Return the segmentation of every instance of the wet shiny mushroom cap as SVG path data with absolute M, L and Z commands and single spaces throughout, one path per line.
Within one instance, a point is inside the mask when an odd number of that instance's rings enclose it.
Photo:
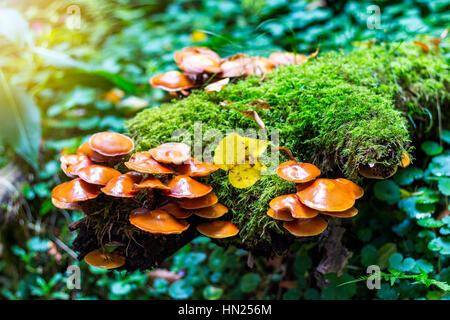
M 81 208 L 78 202 L 65 202 L 59 201 L 52 197 L 52 199 L 51 200 L 53 205 L 58 208 L 68 210 L 81 210 Z
M 296 64 L 300 64 L 305 63 L 308 59 L 308 57 L 302 54 L 295 54 L 291 52 L 274 52 L 269 56 L 268 61 L 275 66 L 285 65 Z
M 81 154 L 77 154 L 73 155 L 64 155 L 60 157 L 60 164 L 61 168 L 63 171 L 68 177 L 75 178 L 78 176 L 78 171 L 83 168 L 89 166 L 93 164 L 91 160 L 85 155 Z
M 77 178 L 70 181 L 61 184 L 52 189 L 52 198 L 58 201 L 67 203 L 85 201 L 95 198 L 101 193 L 98 186 L 90 184 L 86 182 L 79 178 Z
M 100 185 L 105 185 L 113 178 L 122 174 L 118 171 L 112 168 L 100 165 L 96 165 L 94 164 L 79 170 L 78 173 L 79 178 L 91 184 Z
M 95 250 L 90 252 L 85 256 L 84 261 L 91 266 L 100 268 L 105 269 L 112 269 L 120 267 L 125 264 L 125 257 L 114 252 L 111 253 L 107 252 L 103 252 L 100 250 Z
M 163 183 L 157 178 L 152 176 L 150 176 L 140 181 L 137 185 L 136 183 L 135 188 L 140 190 L 143 189 L 148 189 L 146 188 L 152 189 L 169 190 L 170 188 Z
M 130 223 L 140 229 L 147 232 L 157 234 L 179 234 L 188 229 L 190 225 L 186 221 L 178 220 L 171 215 L 167 211 L 159 209 L 155 210 L 150 210 L 143 208 L 132 210 L 129 219 Z
M 226 58 L 221 65 L 221 72 L 220 76 L 223 78 L 238 77 L 246 75 L 248 67 L 252 65 L 252 61 L 250 57 L 244 54 L 237 54 L 233 56 Z
M 400 164 L 399 165 L 400 167 L 405 168 L 409 166 L 411 162 L 410 158 L 407 152 L 405 151 L 403 151 Z
M 354 207 L 353 207 L 349 209 L 341 212 L 321 212 L 321 214 L 322 214 L 339 218 L 348 218 L 356 216 L 358 213 L 358 209 L 357 209 Z
M 292 221 L 288 221 L 283 223 L 283 227 L 295 236 L 299 237 L 314 236 L 319 234 L 323 232 L 327 227 L 327 222 L 323 219 L 319 217 L 315 217 L 310 219 L 297 219 Z
M 87 156 L 92 162 L 99 163 L 109 162 L 109 161 L 113 160 L 113 158 L 105 156 L 102 155 L 94 151 L 89 147 L 89 143 L 88 142 L 81 144 L 77 151 L 77 154 L 81 154 Z
M 343 184 L 348 187 L 349 190 L 354 193 L 355 199 L 357 199 L 361 198 L 364 194 L 364 189 L 353 182 L 347 179 L 343 178 L 339 178 L 334 180 L 336 181 Z
M 205 47 L 186 47 L 181 50 L 176 52 L 175 52 L 174 56 L 175 62 L 179 65 L 181 64 L 183 59 L 188 56 L 191 55 L 202 55 L 207 56 L 213 60 L 218 63 L 222 63 L 222 59 L 217 53 L 210 49 Z
M 110 157 L 114 157 L 123 156 L 128 154 L 134 150 L 134 141 L 125 135 L 110 131 L 106 132 L 100 132 L 95 134 L 91 136 L 88 142 L 91 149 L 96 152 L 104 156 Z
M 187 198 L 183 198 L 178 201 L 178 205 L 179 204 L 181 208 L 188 209 L 199 209 L 209 207 L 217 203 L 218 199 L 215 193 L 211 192 L 206 195 L 198 198 L 193 198 L 191 199 Z
M 326 179 L 322 178 L 316 180 L 308 187 L 298 192 L 297 195 L 300 201 L 305 205 L 311 208 L 321 211 L 326 211 L 337 212 L 344 211 L 353 207 L 355 200 L 355 194 L 344 184 L 331 179 Z
M 211 56 L 206 54 L 198 53 L 194 53 L 190 52 L 185 54 L 179 54 L 178 57 L 179 62 L 178 65 L 179 68 L 188 73 L 195 74 L 206 72 L 207 73 L 216 73 L 220 71 L 221 58 L 218 60 Z
M 271 208 L 277 212 L 286 211 L 290 213 L 293 218 L 312 218 L 318 215 L 318 211 L 306 206 L 300 202 L 296 194 L 285 195 L 279 196 L 271 200 L 269 204 Z
M 268 215 L 274 219 L 284 221 L 290 221 L 294 220 L 294 219 L 291 214 L 290 211 L 286 210 L 275 211 L 274 209 L 270 208 L 269 209 L 267 212 L 267 216 Z
M 197 226 L 197 230 L 202 234 L 211 238 L 215 238 L 220 239 L 234 236 L 238 234 L 239 230 L 233 223 L 227 221 L 217 220 L 214 221 L 203 223 Z
M 179 165 L 186 161 L 190 160 L 190 154 L 191 150 L 189 146 L 183 143 L 165 143 L 161 145 L 148 151 L 155 160 L 162 163 Z
M 120 175 L 110 180 L 101 190 L 104 193 L 110 196 L 128 198 L 136 196 L 139 190 L 135 188 L 135 184 L 137 184 L 141 181 L 142 177 L 141 175 L 135 172 L 128 172 L 130 173 Z
M 310 181 L 314 179 L 320 175 L 320 171 L 315 165 L 308 163 L 298 163 L 292 160 L 283 163 L 278 166 L 277 171 L 277 175 L 283 179 L 289 181 L 297 183 L 304 183 Z
M 185 219 L 191 216 L 194 213 L 191 211 L 185 210 L 175 203 L 170 202 L 158 208 L 167 212 L 174 216 L 175 218 L 180 219 Z
M 245 74 L 248 75 L 263 75 L 271 71 L 274 67 L 274 66 L 267 58 L 261 57 L 251 57 L 250 59 L 250 63 L 246 66 L 245 70 Z
M 204 196 L 212 191 L 212 187 L 208 185 L 203 184 L 189 177 L 190 176 L 181 175 L 172 179 L 169 183 L 170 190 L 167 193 L 168 196 L 178 198 L 198 198 Z
M 175 166 L 174 165 L 174 170 L 178 173 L 183 175 L 187 175 L 191 177 L 199 177 L 206 176 L 218 170 L 220 168 L 219 167 L 213 164 L 208 163 L 199 161 L 193 158 L 188 159 L 185 163 Z
M 198 216 L 203 218 L 214 219 L 221 217 L 228 212 L 228 208 L 220 203 L 217 203 L 211 206 L 199 209 L 196 209 L 192 210 L 194 214 Z
M 167 167 L 157 162 L 152 156 L 149 152 L 139 152 L 133 154 L 129 160 L 129 161 L 124 163 L 126 167 L 130 169 L 141 173 L 154 174 L 170 174 L 175 172 Z
M 188 77 L 182 73 L 178 71 L 170 71 L 165 73 L 155 76 L 150 79 L 150 85 L 154 87 L 162 89 L 166 91 L 172 92 L 184 90 L 188 89 L 193 87 L 195 83 Z

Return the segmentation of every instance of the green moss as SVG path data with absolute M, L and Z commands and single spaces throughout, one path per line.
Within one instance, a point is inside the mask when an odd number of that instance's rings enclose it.
M 303 65 L 281 67 L 272 72 L 261 82 L 259 78 L 253 77 L 228 85 L 220 93 L 208 94 L 201 90 L 194 91 L 189 97 L 141 112 L 127 123 L 127 129 L 136 142 L 138 150 L 144 150 L 171 140 L 172 131 L 184 129 L 193 134 L 195 122 L 201 122 L 203 132 L 211 128 L 217 129 L 224 133 L 228 129 L 239 129 L 258 128 L 254 121 L 242 115 L 238 110 L 247 110 L 254 99 L 262 99 L 270 104 L 270 109 L 257 110 L 269 133 L 276 128 L 280 133 L 280 145 L 291 150 L 300 161 L 314 162 L 325 176 L 343 175 L 353 179 L 360 165 L 375 162 L 388 166 L 393 166 L 399 163 L 402 151 L 410 147 L 409 125 L 405 112 L 411 113 L 411 106 L 421 102 L 423 107 L 435 108 L 436 100 L 446 104 L 449 99 L 448 87 L 449 83 L 448 66 L 443 60 L 431 55 L 423 55 L 417 46 L 406 44 L 392 44 L 358 50 L 346 55 L 336 52 L 325 53 Z M 252 241 L 266 235 L 267 228 L 281 233 L 280 224 L 266 217 L 269 201 L 276 196 L 294 191 L 296 187 L 273 176 L 266 176 L 251 188 L 241 190 L 233 188 L 226 179 L 226 173 L 222 171 L 211 175 L 212 183 L 220 201 L 232 209 L 233 220 L 241 228 L 241 240 Z M 222 101 L 227 101 L 226 106 L 221 106 Z

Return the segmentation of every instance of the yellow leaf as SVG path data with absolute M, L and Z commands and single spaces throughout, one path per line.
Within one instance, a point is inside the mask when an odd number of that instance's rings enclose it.
M 215 150 L 214 157 L 214 163 L 220 168 L 224 170 L 228 170 L 232 168 L 235 164 L 241 164 L 245 163 L 246 147 L 245 139 L 236 133 L 232 133 L 223 139 L 218 145 Z
M 268 141 L 251 138 L 244 138 L 245 142 L 245 153 L 246 157 L 250 162 L 250 163 L 254 164 L 256 163 L 258 158 L 266 151 L 267 147 L 270 143 Z
M 262 177 L 261 170 L 255 166 L 248 164 L 240 164 L 235 166 L 230 170 L 229 175 L 229 180 L 232 185 L 237 188 L 245 188 L 249 187 L 253 185 Z

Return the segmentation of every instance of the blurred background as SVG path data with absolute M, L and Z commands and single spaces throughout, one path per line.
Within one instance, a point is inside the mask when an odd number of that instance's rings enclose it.
M 324 289 L 314 281 L 314 258 L 308 255 L 308 245 L 295 244 L 289 254 L 269 260 L 250 256 L 248 252 L 233 248 L 223 249 L 201 236 L 178 252 L 158 269 L 147 272 L 110 272 L 92 268 L 76 260 L 76 254 L 70 248 L 75 235 L 68 231 L 68 224 L 82 218 L 81 213 L 58 210 L 51 205 L 51 188 L 62 181 L 58 160 L 61 154 L 73 152 L 93 132 L 109 130 L 124 132 L 124 121 L 144 108 L 156 106 L 171 99 L 163 91 L 149 87 L 148 80 L 154 74 L 176 69 L 173 52 L 187 46 L 206 46 L 225 57 L 239 52 L 266 56 L 275 51 L 286 50 L 309 54 L 320 46 L 321 52 L 332 50 L 346 51 L 384 41 L 411 41 L 424 36 L 439 37 L 450 21 L 450 0 L 348 1 L 258 0 L 145 0 L 95 0 L 61 1 L 2 0 L 0 7 L 0 299 L 328 299 L 449 299 L 450 261 L 450 221 L 448 208 L 449 178 L 430 180 L 427 171 L 443 177 L 450 177 L 449 132 L 444 129 L 442 136 L 422 147 L 424 163 L 414 163 L 415 169 L 373 185 L 361 205 L 367 212 L 376 208 L 377 214 L 357 216 L 347 234 L 347 245 L 353 253 L 344 274 L 327 274 L 328 284 Z M 365 283 L 353 281 L 366 274 L 366 266 L 377 263 L 388 271 L 380 290 L 367 290 Z M 69 265 L 79 265 L 81 269 L 81 288 L 73 291 L 66 286 Z M 377 5 L 381 14 L 380 28 L 373 28 L 373 15 L 378 10 L 370 5 Z M 428 223 L 417 224 L 415 218 L 423 213 L 429 216 Z M 417 207 L 415 203 L 426 204 L 426 208 Z

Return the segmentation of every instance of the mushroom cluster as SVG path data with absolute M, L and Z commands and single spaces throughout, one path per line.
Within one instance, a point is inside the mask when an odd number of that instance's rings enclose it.
M 167 91 L 172 95 L 176 96 L 180 93 L 185 96 L 189 95 L 191 89 L 198 88 L 214 79 L 219 81 L 211 83 L 204 88 L 208 92 L 220 91 L 222 87 L 228 84 L 230 78 L 242 77 L 252 75 L 258 75 L 264 78 L 266 74 L 275 68 L 281 65 L 300 64 L 307 62 L 310 58 L 314 57 L 318 54 L 318 50 L 308 56 L 297 53 L 287 52 L 276 52 L 271 54 L 268 58 L 262 57 L 253 57 L 240 53 L 227 58 L 222 58 L 214 51 L 204 47 L 187 47 L 174 53 L 174 59 L 178 66 L 183 71 L 171 71 L 152 77 L 149 82 L 151 86 Z
M 87 201 L 97 198 L 101 194 L 116 198 L 135 198 L 141 190 L 147 192 L 147 197 L 153 196 L 153 192 L 158 192 L 158 202 L 151 208 L 142 207 L 131 211 L 128 220 L 131 225 L 145 232 L 163 235 L 179 234 L 187 230 L 191 225 L 185 220 L 192 215 L 208 220 L 198 224 L 197 229 L 201 234 L 214 238 L 224 238 L 236 235 L 240 230 L 230 222 L 216 219 L 220 218 L 228 212 L 228 208 L 218 202 L 218 198 L 210 186 L 197 181 L 192 177 L 204 177 L 219 169 L 216 165 L 199 161 L 191 157 L 191 148 L 183 143 L 166 143 L 147 151 L 134 153 L 124 164 L 130 171 L 123 173 L 112 167 L 134 150 L 134 143 L 129 137 L 113 132 L 100 132 L 90 137 L 88 142 L 80 146 L 76 154 L 61 156 L 61 167 L 65 174 L 72 179 L 57 186 L 52 190 L 52 203 L 59 208 L 69 210 L 80 210 Z M 100 250 L 94 250 L 84 258 L 89 265 L 107 269 L 120 267 L 125 263 L 124 257 L 117 252 L 106 253 Z
M 355 200 L 361 198 L 364 193 L 363 189 L 351 181 L 343 178 L 333 179 L 317 178 L 320 174 L 320 170 L 312 164 L 308 163 L 299 163 L 295 161 L 288 161 L 279 165 L 277 169 L 277 175 L 285 180 L 296 183 L 297 191 L 295 194 L 282 195 L 271 200 L 267 214 L 274 219 L 283 221 L 283 227 L 292 234 L 298 237 L 313 236 L 320 234 L 326 229 L 328 224 L 326 220 L 318 215 L 320 214 L 333 217 L 344 218 L 353 217 L 359 212 L 354 206 Z

